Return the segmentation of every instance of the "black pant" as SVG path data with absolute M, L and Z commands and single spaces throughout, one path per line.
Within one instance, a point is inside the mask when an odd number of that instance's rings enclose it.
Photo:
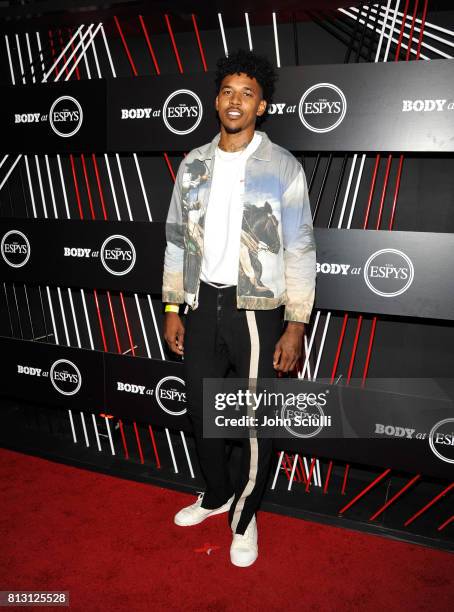
M 272 439 L 255 437 L 243 439 L 241 468 L 237 483 L 233 486 L 230 480 L 225 451 L 225 439 L 203 438 L 203 378 L 225 377 L 231 367 L 236 377 L 249 379 L 270 378 L 277 376 L 273 366 L 273 356 L 275 345 L 283 331 L 283 306 L 269 310 L 254 310 L 236 309 L 236 286 L 219 288 L 201 281 L 198 307 L 194 310 L 189 308 L 185 320 L 184 367 L 188 413 L 193 425 L 199 462 L 207 485 L 202 508 L 216 508 L 222 505 L 235 493 L 234 500 L 229 512 L 228 519 L 233 532 L 243 534 L 259 506 L 267 482 L 272 452 Z

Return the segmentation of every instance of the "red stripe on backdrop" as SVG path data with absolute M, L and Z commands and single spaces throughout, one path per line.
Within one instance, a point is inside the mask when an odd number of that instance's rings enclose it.
M 303 479 L 300 473 L 299 467 L 297 459 L 297 454 L 295 454 L 291 456 L 291 463 L 292 469 L 293 471 L 293 466 L 295 466 L 293 477 L 293 481 L 300 483 Z
M 298 455 L 298 461 L 301 474 L 302 478 L 301 478 L 304 484 L 307 484 L 307 478 L 302 460 L 301 455 Z
M 416 482 L 420 479 L 421 475 L 419 474 L 414 477 L 405 485 L 400 489 L 383 505 L 369 518 L 369 521 L 373 521 L 389 507 L 396 500 Z
M 140 458 L 141 464 L 144 464 L 144 459 L 143 455 L 142 448 L 136 422 L 134 420 L 133 425 L 134 429 L 136 438 L 137 444 L 139 451 Z
M 299 453 L 298 456 L 298 461 L 296 462 L 295 471 L 297 482 L 306 482 L 306 479 L 304 473 L 304 469 L 301 473 L 300 468 L 302 465 L 301 459 Z M 296 456 L 296 454 L 294 458 L 295 460 Z
M 418 42 L 417 52 L 416 57 L 417 61 L 420 57 L 420 53 L 422 41 L 423 34 L 425 27 L 426 19 L 428 4 L 428 0 L 425 0 L 424 5 L 420 31 Z
M 350 381 L 354 365 L 357 347 L 360 334 L 361 324 L 362 324 L 363 316 L 359 315 L 357 322 L 356 330 L 350 360 L 347 376 L 347 385 Z
M 122 440 L 125 457 L 127 459 L 129 459 L 129 453 L 127 445 L 126 437 L 125 437 L 123 424 L 121 419 L 119 419 L 119 426 Z
M 123 354 L 122 353 L 121 345 L 118 333 L 116 322 L 111 298 L 110 291 L 107 290 L 106 293 L 108 300 L 108 304 L 112 322 L 113 326 L 115 339 L 116 343 L 117 351 L 119 354 Z
M 362 376 L 362 381 L 361 385 L 364 386 L 367 377 L 372 351 L 373 342 L 375 335 L 376 325 L 377 321 L 377 317 L 374 317 L 372 321 L 370 333 L 366 358 Z
M 100 310 L 98 298 L 96 288 L 92 291 L 94 292 L 94 296 L 97 313 L 102 339 L 104 350 L 106 353 L 108 350 L 105 336 L 104 329 L 101 314 L 100 315 Z
M 377 484 L 382 480 L 392 471 L 389 467 L 377 477 L 368 485 L 363 489 L 349 502 L 343 507 L 339 511 L 340 514 L 342 514 L 348 510 L 352 506 L 360 499 L 365 495 Z
M 152 444 L 153 449 L 156 461 L 156 467 L 161 469 L 161 465 L 158 453 L 154 434 L 152 429 L 150 425 L 148 425 L 148 427 Z
M 178 66 L 180 73 L 183 73 L 183 68 L 178 50 L 176 44 L 176 43 L 168 14 L 164 15 L 167 27 L 171 40 L 173 48 L 176 58 Z
M 85 162 L 85 158 L 83 153 L 81 153 L 80 156 L 82 163 L 83 172 L 84 176 L 85 184 L 87 192 L 90 209 L 92 220 L 94 220 L 96 216 L 95 213 L 93 205 L 93 199 L 92 201 L 91 191 L 88 178 L 86 166 Z
M 344 495 L 346 490 L 347 480 L 349 474 L 350 468 L 350 464 L 347 463 L 344 470 L 344 474 L 342 486 L 341 490 L 341 494 Z
M 407 520 L 404 524 L 405 527 L 409 526 L 413 522 L 424 513 L 449 492 L 454 488 L 454 483 L 451 483 L 429 502 Z
M 314 457 L 311 462 L 309 471 L 306 484 L 305 491 L 305 492 L 309 492 L 309 487 L 310 489 L 311 482 L 313 475 L 314 470 L 316 461 L 316 457 Z
M 288 457 L 286 453 L 284 453 L 281 462 L 281 464 L 286 474 L 288 480 L 290 480 L 290 475 L 287 468 L 287 461 Z M 276 451 L 276 452 L 279 458 L 280 455 L 280 452 L 278 451 Z
M 454 521 L 454 515 L 453 515 L 450 517 L 440 525 L 437 529 L 439 531 L 441 531 L 442 530 L 452 522 Z
M 419 2 L 419 0 L 416 0 L 412 17 L 412 21 L 410 31 L 406 56 L 406 61 L 409 61 L 411 49 L 411 46 L 413 38 L 415 24 L 417 11 Z
M 405 28 L 407 14 L 408 10 L 409 0 L 406 0 L 405 6 L 402 18 L 402 22 L 400 30 L 398 42 L 395 56 L 394 61 L 398 61 L 399 59 L 400 51 L 403 35 Z
M 203 49 L 199 32 L 195 15 L 193 14 L 191 15 L 193 24 L 200 53 L 204 70 L 206 73 L 207 69 L 207 66 L 205 56 Z
M 139 20 L 141 24 L 147 44 L 149 50 L 155 67 L 155 69 L 158 75 L 160 75 L 160 71 L 154 50 L 151 44 L 147 29 L 144 21 L 142 15 L 139 15 Z
M 49 40 L 50 44 L 52 59 L 55 60 L 55 52 L 53 39 L 52 30 L 49 30 L 48 33 Z M 54 67 L 56 77 L 58 77 L 59 73 L 57 65 L 55 65 L 55 69 Z
M 99 196 L 100 198 L 103 214 L 104 220 L 107 220 L 107 214 L 104 197 L 100 179 L 98 166 L 95 154 L 93 152 L 92 155 L 92 162 L 94 167 L 97 184 Z
M 334 380 L 336 374 L 337 366 L 339 361 L 341 350 L 343 339 L 345 335 L 346 326 L 348 318 L 348 313 L 345 313 L 337 348 L 333 366 L 332 370 L 330 383 L 332 384 Z
M 389 178 L 390 171 L 392 160 L 392 155 L 389 154 L 386 167 L 383 187 L 381 196 L 379 206 L 378 216 L 376 224 L 376 230 L 379 230 L 380 228 L 386 194 Z
M 76 65 L 75 69 L 77 80 L 80 80 L 80 76 L 79 67 L 80 66 Z M 73 35 L 72 29 L 68 27 L 67 30 L 70 37 L 70 39 L 72 39 Z M 72 52 L 74 52 L 74 42 L 75 41 L 71 40 L 71 48 Z M 74 64 L 76 61 L 76 54 L 74 54 L 73 58 Z
M 394 223 L 395 213 L 400 185 L 401 176 L 404 158 L 404 157 L 401 153 L 399 160 L 399 164 L 397 172 L 393 202 L 388 229 L 391 230 Z
M 121 39 L 127 55 L 129 61 L 132 69 L 135 76 L 138 76 L 138 73 L 132 57 L 128 46 L 125 38 L 119 21 L 115 14 L 114 16 L 114 20 Z
M 377 154 L 370 187 L 368 201 L 364 220 L 363 225 L 363 229 L 367 228 L 373 196 L 375 188 L 376 179 L 381 155 Z
M 124 316 L 127 330 L 128 337 L 130 345 L 130 349 L 133 356 L 136 356 L 135 349 L 128 318 L 123 293 L 121 290 L 119 294 L 120 295 L 120 299 Z
M 73 179 L 74 189 L 75 187 L 76 200 L 78 205 L 79 213 L 80 218 L 83 219 L 83 214 L 80 195 L 78 184 L 76 176 L 73 154 L 69 154 L 71 166 Z
M 323 490 L 323 492 L 325 495 L 328 491 L 328 487 L 332 471 L 333 466 L 333 462 L 334 461 L 330 460 L 327 473 Z
M 167 153 L 164 153 L 164 157 L 170 173 L 173 181 L 174 182 L 176 181 L 176 177 L 169 158 Z
M 295 465 L 295 455 L 293 455 L 285 454 L 285 459 L 286 465 L 288 469 L 288 480 L 292 482 L 300 482 L 301 478 L 295 466 L 295 470 L 294 473 L 293 470 L 293 466 Z M 293 472 L 293 476 L 292 478 L 292 471 Z
M 61 31 L 59 28 L 58 33 L 59 41 L 61 49 L 63 49 L 63 41 Z M 63 59 L 65 65 L 67 60 L 65 53 L 63 53 Z M 66 76 L 68 76 L 69 70 L 68 66 L 66 66 L 65 69 Z

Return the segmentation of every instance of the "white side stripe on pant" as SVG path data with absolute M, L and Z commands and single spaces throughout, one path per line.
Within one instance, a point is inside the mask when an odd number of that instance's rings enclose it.
M 231 525 L 232 531 L 235 533 L 247 496 L 251 493 L 255 485 L 258 466 L 258 448 L 257 437 L 249 437 L 250 453 L 249 479 L 236 504 Z M 249 389 L 255 393 L 258 374 L 258 370 L 260 350 L 260 343 L 255 314 L 255 312 L 250 310 L 246 310 L 246 314 L 251 343 L 249 375 Z M 248 406 L 248 415 L 250 410 Z

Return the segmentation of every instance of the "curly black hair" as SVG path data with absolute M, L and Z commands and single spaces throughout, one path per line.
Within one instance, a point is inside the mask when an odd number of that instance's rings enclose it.
M 215 80 L 216 92 L 219 92 L 222 81 L 225 76 L 234 74 L 245 73 L 251 78 L 255 78 L 261 87 L 263 94 L 263 99 L 270 103 L 274 92 L 277 75 L 273 67 L 268 58 L 243 49 L 239 49 L 227 57 L 220 58 L 217 62 L 217 67 Z

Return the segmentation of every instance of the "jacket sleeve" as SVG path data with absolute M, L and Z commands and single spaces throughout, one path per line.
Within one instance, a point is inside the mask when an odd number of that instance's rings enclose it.
M 282 198 L 282 223 L 285 273 L 287 300 L 285 305 L 284 320 L 289 321 L 295 321 L 308 323 L 314 303 L 316 278 L 316 247 L 314 237 L 312 217 L 306 178 L 303 168 L 294 157 L 294 162 L 287 171 Z
M 183 273 L 184 261 L 184 229 L 182 205 L 182 181 L 185 164 L 183 160 L 180 164 L 177 174 L 172 194 L 165 226 L 166 238 L 167 242 L 164 257 L 163 283 L 162 286 L 162 301 L 169 303 L 184 303 Z

